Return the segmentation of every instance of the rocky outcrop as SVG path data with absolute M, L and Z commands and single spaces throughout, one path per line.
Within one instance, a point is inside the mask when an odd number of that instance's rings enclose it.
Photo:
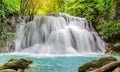
M 120 53 L 113 50 L 109 50 L 105 53 L 109 55 L 119 56 L 120 54 Z
M 111 46 L 107 52 L 106 53 L 106 54 L 119 56 L 120 54 L 120 42 L 118 42 L 114 44 L 111 44 Z M 108 45 L 108 47 L 109 47 L 109 46 Z
M 113 46 L 112 50 L 118 52 L 120 52 L 120 42 L 116 43 L 113 45 Z
M 10 60 L 6 63 L 0 67 L 0 72 L 6 70 L 8 70 L 9 72 L 9 68 L 11 72 L 11 70 L 15 70 L 13 72 L 15 71 L 20 72 L 24 72 L 25 69 L 29 68 L 29 65 L 34 62 L 28 59 L 12 59 Z M 7 72 L 8 71 L 6 71 L 6 72 Z
M 114 61 L 117 61 L 117 59 L 113 57 L 104 57 L 106 58 L 102 58 L 98 60 L 94 60 L 85 64 L 80 67 L 79 66 L 78 72 L 89 72 L 96 69 L 101 67 L 105 65 Z

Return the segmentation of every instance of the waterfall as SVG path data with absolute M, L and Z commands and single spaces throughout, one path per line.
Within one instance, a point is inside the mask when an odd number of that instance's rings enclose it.
M 50 54 L 71 54 L 88 53 L 104 53 L 106 50 L 104 41 L 99 38 L 101 37 L 99 37 L 90 23 L 88 23 L 87 19 L 83 18 L 76 17 L 72 16 L 62 13 L 61 13 L 57 16 L 44 16 L 36 17 L 31 21 L 27 23 L 24 21 L 20 23 L 17 27 L 17 36 L 18 36 L 15 43 L 16 43 L 15 52 L 28 52 L 33 53 Z

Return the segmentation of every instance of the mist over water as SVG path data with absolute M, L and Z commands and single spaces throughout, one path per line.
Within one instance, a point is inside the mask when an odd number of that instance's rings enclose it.
M 61 13 L 57 16 L 45 16 L 35 17 L 33 21 L 26 23 L 24 21 L 19 24 L 17 30 L 17 34 L 18 38 L 16 39 L 16 43 L 15 52 L 24 52 L 44 54 L 71 54 L 90 53 L 104 53 L 106 50 L 104 41 L 100 39 L 100 38 L 95 31 L 91 24 L 84 18 L 80 18 L 71 16 L 66 14 Z

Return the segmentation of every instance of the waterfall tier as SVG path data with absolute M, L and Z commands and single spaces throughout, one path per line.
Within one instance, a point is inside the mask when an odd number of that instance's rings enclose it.
M 104 53 L 106 50 L 104 41 L 100 39 L 100 38 L 95 31 L 91 24 L 84 18 L 75 17 L 65 14 L 61 13 L 57 16 L 45 16 L 35 17 L 33 20 L 33 21 L 26 23 L 24 21 L 20 23 L 17 27 L 17 32 L 18 38 L 16 40 L 16 44 L 15 51 L 18 52 L 28 52 L 33 53 L 50 54 L 71 54 L 88 53 L 94 53 L 92 52 L 99 53 Z

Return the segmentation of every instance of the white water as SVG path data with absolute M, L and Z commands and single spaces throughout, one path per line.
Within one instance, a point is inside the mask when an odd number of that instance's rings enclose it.
M 48 54 L 71 54 L 90 53 L 104 53 L 106 51 L 105 44 L 100 38 L 94 30 L 91 24 L 89 24 L 87 20 L 84 18 L 80 18 L 71 16 L 62 13 L 57 16 L 47 16 L 35 17 L 33 21 L 26 23 L 24 21 L 21 23 L 19 25 L 17 29 L 18 38 L 16 40 L 16 45 L 15 52 L 27 52 L 31 53 Z

